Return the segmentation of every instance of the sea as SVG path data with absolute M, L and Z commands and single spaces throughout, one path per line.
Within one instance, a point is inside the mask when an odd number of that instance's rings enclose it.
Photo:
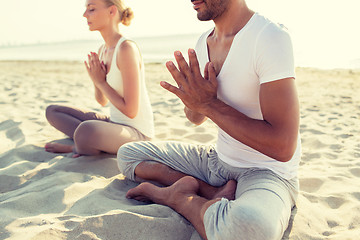
M 29 61 L 33 60 L 44 61 L 54 60 L 65 61 L 83 61 L 87 59 L 87 55 L 90 51 L 97 52 L 99 48 L 103 43 L 100 39 L 80 39 L 60 42 L 41 42 L 30 44 L 9 44 L 0 46 L 0 61 L 15 61 L 20 60 Z M 174 60 L 173 55 L 174 51 L 179 50 L 186 53 L 189 48 L 194 48 L 198 39 L 201 34 L 181 34 L 179 35 L 149 36 L 145 37 L 132 37 L 140 49 L 145 63 L 164 63 L 169 60 Z M 352 51 L 336 51 L 332 50 L 320 52 L 308 46 L 300 46 L 294 46 L 294 51 L 296 67 L 309 67 L 323 69 L 360 69 L 360 52 Z M 331 53 L 334 55 L 329 55 Z

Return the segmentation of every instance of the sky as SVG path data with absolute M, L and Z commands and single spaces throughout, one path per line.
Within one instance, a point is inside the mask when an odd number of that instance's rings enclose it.
M 353 55 L 360 57 L 360 13 L 360 0 L 246 0 L 248 6 L 255 11 L 259 12 L 274 21 L 284 24 L 289 30 L 292 35 L 294 44 L 304 50 L 308 48 L 323 56 L 330 52 L 337 56 Z M 100 39 L 100 33 L 88 31 L 86 20 L 82 15 L 85 9 L 85 0 L 63 0 L 59 1 L 51 0 L 0 0 L 0 45 L 12 45 L 32 43 L 88 39 Z M 211 22 L 198 22 L 190 0 L 124 0 L 132 8 L 135 14 L 135 18 L 129 27 L 121 27 L 121 31 L 131 37 L 194 33 L 200 33 L 213 26 Z

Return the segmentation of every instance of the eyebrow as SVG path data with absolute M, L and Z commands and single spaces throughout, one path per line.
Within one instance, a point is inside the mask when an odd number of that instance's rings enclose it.
M 93 3 L 90 3 L 86 6 L 88 7 L 92 5 L 97 5 Z

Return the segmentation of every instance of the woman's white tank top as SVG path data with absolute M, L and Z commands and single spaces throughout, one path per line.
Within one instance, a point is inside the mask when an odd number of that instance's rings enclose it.
M 139 96 L 139 109 L 138 113 L 135 118 L 132 119 L 128 117 L 119 110 L 109 101 L 108 105 L 110 108 L 110 120 L 117 123 L 130 126 L 136 129 L 146 136 L 150 138 L 154 138 L 154 124 L 152 108 L 146 87 L 145 80 L 144 65 L 141 61 L 141 68 L 139 88 L 140 93 Z M 124 96 L 123 81 L 121 72 L 117 65 L 117 61 L 116 60 L 121 43 L 128 39 L 123 37 L 119 39 L 119 40 L 114 50 L 110 70 L 107 75 L 107 83 L 114 89 L 122 96 Z

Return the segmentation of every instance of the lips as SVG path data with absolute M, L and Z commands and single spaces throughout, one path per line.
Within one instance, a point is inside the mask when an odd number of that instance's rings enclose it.
M 204 3 L 204 1 L 202 0 L 192 0 L 193 6 L 193 7 L 196 11 L 200 6 L 200 5 Z

